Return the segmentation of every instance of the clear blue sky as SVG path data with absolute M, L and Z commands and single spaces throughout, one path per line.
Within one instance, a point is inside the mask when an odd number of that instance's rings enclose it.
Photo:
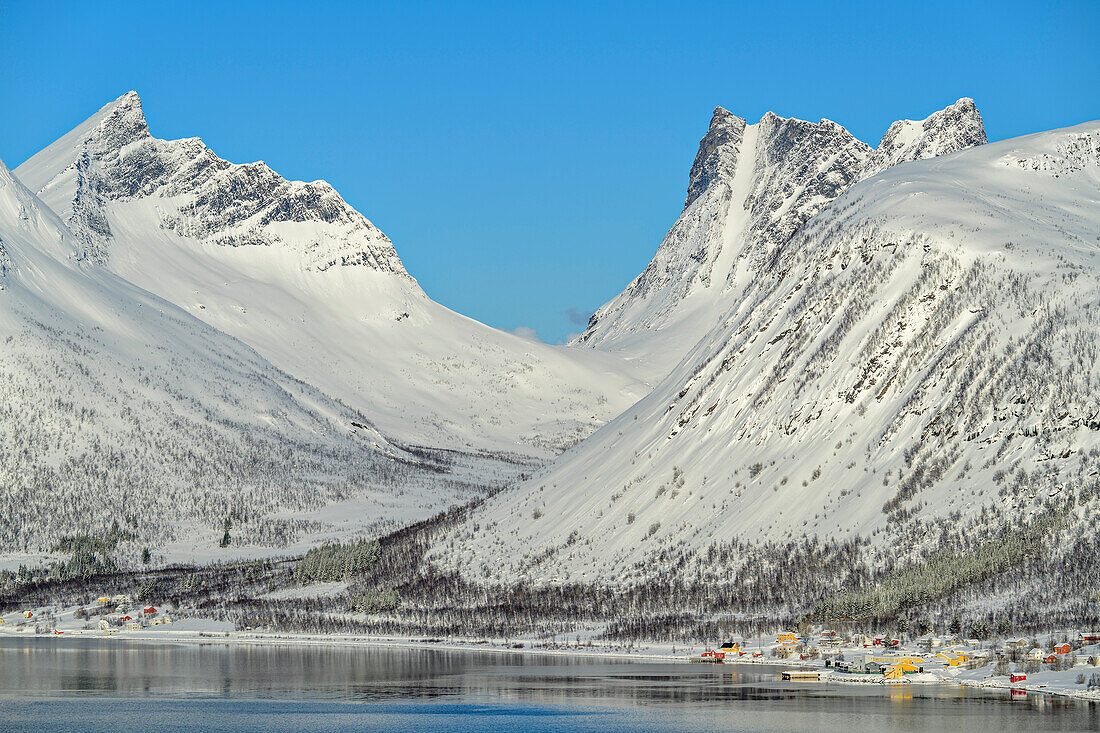
M 551 343 L 578 329 L 587 314 L 618 292 L 644 267 L 683 203 L 689 166 L 716 104 L 754 121 L 769 109 L 783 116 L 835 120 L 872 145 L 896 118 L 921 118 L 965 95 L 975 98 L 993 140 L 1100 118 L 1100 2 L 878 3 L 602 3 L 562 1 L 542 4 L 248 2 L 234 3 L 1 3 L 0 155 L 12 168 L 109 101 L 132 88 L 139 92 L 154 136 L 200 136 L 221 156 L 238 163 L 262 159 L 286 177 L 327 180 L 392 238 L 406 266 L 435 300 L 499 328 L 531 327 Z

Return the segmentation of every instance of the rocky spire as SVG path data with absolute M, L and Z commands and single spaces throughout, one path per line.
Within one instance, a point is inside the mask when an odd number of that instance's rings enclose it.
M 973 100 L 969 98 L 961 98 L 951 106 L 939 111 L 920 121 L 901 120 L 892 124 L 867 163 L 861 177 L 866 179 L 900 163 L 936 157 L 986 143 L 987 139 L 982 120 Z
M 136 92 L 130 91 L 105 106 L 73 132 L 82 134 L 77 142 L 81 143 L 88 153 L 93 155 L 114 154 L 123 147 L 137 141 L 152 137 L 143 112 L 141 99 Z
M 694 201 L 716 180 L 723 177 L 732 177 L 736 169 L 739 149 L 746 125 L 746 121 L 719 106 L 715 108 L 707 134 L 700 140 L 699 149 L 691 170 L 685 208 Z

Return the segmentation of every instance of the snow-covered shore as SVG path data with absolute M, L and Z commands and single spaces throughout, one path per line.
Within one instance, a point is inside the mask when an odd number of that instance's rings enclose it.
M 1090 701 L 1100 702 L 1100 688 L 1084 689 L 1076 683 L 1076 679 L 1083 671 L 1086 676 L 1098 670 L 1092 667 L 1077 667 L 1065 670 L 1045 670 L 1029 674 L 1026 681 L 1012 683 L 1007 676 L 997 676 L 989 674 L 987 669 L 964 671 L 955 676 L 946 675 L 947 680 L 956 682 L 964 686 L 991 689 L 1020 690 L 1030 694 L 1044 694 Z
M 277 632 L 263 629 L 236 630 L 228 622 L 192 617 L 175 617 L 170 622 L 160 613 L 161 625 L 143 625 L 139 628 L 92 628 L 86 619 L 75 617 L 78 606 L 31 608 L 32 618 L 24 618 L 21 612 L 0 616 L 0 638 L 36 638 L 64 644 L 76 639 L 98 639 L 106 643 L 231 645 L 238 646 L 287 646 L 361 648 L 390 648 L 525 655 L 596 658 L 682 664 L 703 661 L 701 647 L 664 643 L 626 644 L 601 641 L 597 638 L 602 628 L 597 626 L 550 640 L 535 638 L 416 638 L 343 634 Z M 885 685 L 934 684 L 1020 691 L 1025 694 L 1044 694 L 1100 702 L 1100 688 L 1088 689 L 1088 681 L 1100 668 L 1085 664 L 1062 670 L 1044 669 L 1028 673 L 1026 681 L 1011 683 L 1007 675 L 994 675 L 992 662 L 974 669 L 926 667 L 925 671 L 890 680 L 881 675 L 843 673 L 825 665 L 824 659 L 779 658 L 771 655 L 764 638 L 745 641 L 745 656 L 731 656 L 723 667 L 750 666 L 774 669 L 777 675 L 787 669 L 820 670 L 820 682 L 845 685 Z M 835 650 L 853 659 L 864 653 L 884 654 L 884 650 L 853 647 Z M 49 628 L 49 634 L 35 633 L 38 628 Z

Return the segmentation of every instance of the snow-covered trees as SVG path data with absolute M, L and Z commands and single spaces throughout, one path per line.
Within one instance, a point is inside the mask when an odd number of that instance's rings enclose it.
M 363 574 L 377 562 L 380 554 L 378 541 L 365 539 L 353 544 L 326 544 L 308 551 L 295 567 L 295 579 L 301 583 L 337 581 Z

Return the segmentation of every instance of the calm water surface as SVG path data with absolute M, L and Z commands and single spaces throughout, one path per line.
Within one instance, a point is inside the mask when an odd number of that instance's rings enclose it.
M 275 731 L 398 730 L 447 731 L 518 730 L 528 731 L 641 730 L 730 731 L 952 731 L 1012 733 L 1035 730 L 1100 731 L 1100 706 L 1033 695 L 1012 701 L 1007 692 L 964 691 L 947 685 L 894 687 L 779 682 L 776 668 L 652 663 L 512 654 L 371 648 L 140 644 L 111 639 L 26 639 L 0 639 L 0 731 L 204 731 L 271 730 Z

